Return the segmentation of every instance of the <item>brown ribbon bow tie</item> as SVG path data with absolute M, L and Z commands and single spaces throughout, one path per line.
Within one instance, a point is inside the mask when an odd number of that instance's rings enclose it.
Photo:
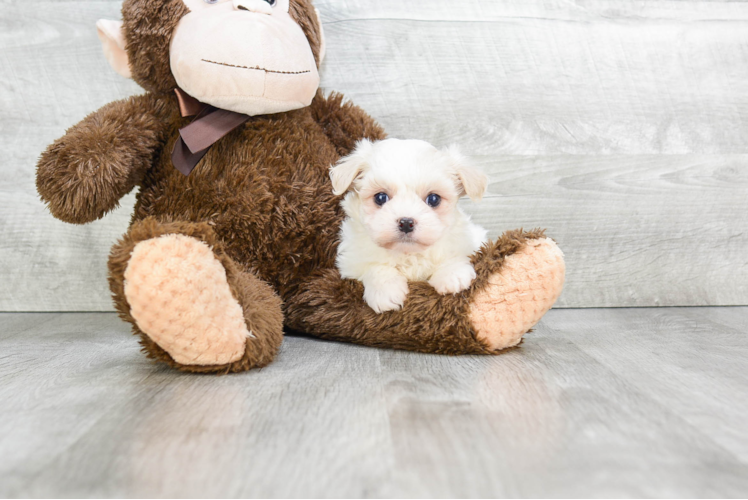
M 177 169 L 186 176 L 190 174 L 209 150 L 212 145 L 229 133 L 249 120 L 250 116 L 214 107 L 200 102 L 177 88 L 175 90 L 179 103 L 181 113 L 183 117 L 196 116 L 192 122 L 179 130 L 180 136 L 176 142 L 172 154 L 172 162 Z

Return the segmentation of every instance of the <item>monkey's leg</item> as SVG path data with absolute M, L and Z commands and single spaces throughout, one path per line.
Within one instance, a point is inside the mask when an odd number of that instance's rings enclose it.
M 109 280 L 116 306 L 122 318 L 131 323 L 149 357 L 166 363 L 180 370 L 192 372 L 239 372 L 266 365 L 273 360 L 283 339 L 281 301 L 270 286 L 242 267 L 225 254 L 212 229 L 207 224 L 180 222 L 160 223 L 150 218 L 134 224 L 120 242 L 113 247 L 109 261 Z
M 377 314 L 363 301 L 363 286 L 357 281 L 341 280 L 336 269 L 327 270 L 310 279 L 296 296 L 288 298 L 285 305 L 286 323 L 289 328 L 324 338 L 346 341 L 373 346 L 446 354 L 493 353 L 518 344 L 524 334 L 531 329 L 552 306 L 562 291 L 565 271 L 563 255 L 555 243 L 540 232 L 511 231 L 486 246 L 472 258 L 477 277 L 469 289 L 457 295 L 439 295 L 428 283 L 410 283 L 410 292 L 402 310 Z

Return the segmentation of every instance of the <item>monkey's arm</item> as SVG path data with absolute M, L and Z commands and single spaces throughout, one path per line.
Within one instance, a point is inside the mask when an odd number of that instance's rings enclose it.
M 360 108 L 349 102 L 345 102 L 342 94 L 334 92 L 325 98 L 319 90 L 311 105 L 312 113 L 315 119 L 323 128 L 326 134 L 334 144 L 341 156 L 346 156 L 352 152 L 357 142 L 364 138 L 376 141 L 385 139 L 387 135 L 380 125 Z
M 119 200 L 136 186 L 152 163 L 153 155 L 164 145 L 170 111 L 169 101 L 147 94 L 109 103 L 68 130 L 66 134 L 47 148 L 38 161 L 36 183 L 38 192 L 55 217 L 68 223 L 83 224 L 100 218 L 119 205 Z

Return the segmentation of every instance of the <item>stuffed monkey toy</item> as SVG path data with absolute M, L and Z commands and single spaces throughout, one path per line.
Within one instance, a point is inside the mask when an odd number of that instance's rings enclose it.
M 471 257 L 477 276 L 468 290 L 455 295 L 440 295 L 426 283 L 412 283 L 403 309 L 377 315 L 364 301 L 362 283 L 341 279 L 335 266 L 338 232 L 344 216 L 329 180 L 329 167 L 353 150 L 358 140 L 384 140 L 386 133 L 372 118 L 337 94 L 326 97 L 319 90 L 319 67 L 326 51 L 322 27 L 311 0 L 123 0 L 122 22 L 101 21 L 96 25 L 107 58 L 116 71 L 140 84 L 147 93 L 108 104 L 76 124 L 42 154 L 37 169 L 37 189 L 53 215 L 66 223 L 85 224 L 105 216 L 131 190 L 139 188 L 129 231 L 112 249 L 109 261 L 109 282 L 117 311 L 132 327 L 149 357 L 186 372 L 239 372 L 266 365 L 276 357 L 285 331 L 371 346 L 446 354 L 492 354 L 516 345 L 558 298 L 565 278 L 562 251 L 540 231 L 509 231 Z

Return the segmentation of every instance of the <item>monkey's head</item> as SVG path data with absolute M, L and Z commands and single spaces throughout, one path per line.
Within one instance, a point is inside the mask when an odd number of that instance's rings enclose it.
M 132 78 L 149 92 L 166 93 L 177 87 L 198 100 L 216 107 L 250 115 L 278 113 L 310 105 L 319 84 L 319 65 L 324 56 L 324 37 L 318 13 L 309 0 L 125 0 L 122 8 L 123 22 L 100 20 L 97 27 L 107 60 L 121 75 Z

